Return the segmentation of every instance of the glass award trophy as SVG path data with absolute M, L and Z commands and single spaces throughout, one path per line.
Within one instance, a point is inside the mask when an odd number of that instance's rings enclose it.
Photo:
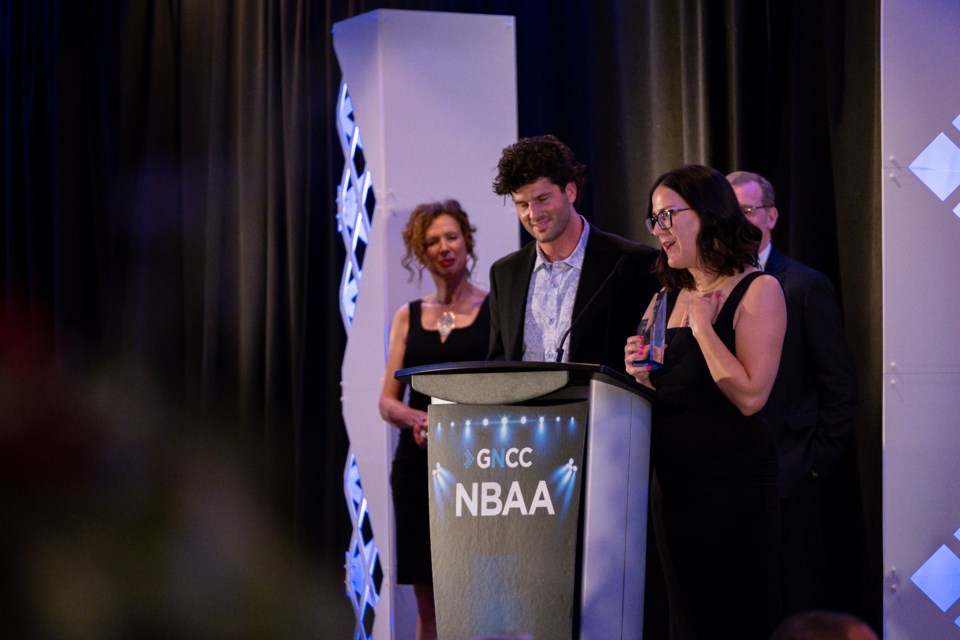
M 653 306 L 652 319 L 644 318 L 638 327 L 637 334 L 641 339 L 641 349 L 640 354 L 644 356 L 633 361 L 634 367 L 641 367 L 650 370 L 656 370 L 662 367 L 664 359 L 665 336 L 666 330 L 666 312 L 667 302 L 665 289 L 657 293 Z

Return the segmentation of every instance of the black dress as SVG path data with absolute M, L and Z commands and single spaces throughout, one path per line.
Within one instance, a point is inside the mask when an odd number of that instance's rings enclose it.
M 689 327 L 668 329 L 664 368 L 650 374 L 655 390 L 651 454 L 662 496 L 657 532 L 669 594 L 673 638 L 767 638 L 780 617 L 778 569 L 779 522 L 777 453 L 763 419 L 758 415 L 744 416 L 725 396 L 713 380 L 699 346 Z M 730 351 L 735 353 L 734 312 L 757 273 L 745 276 L 734 288 L 713 325 L 717 334 Z M 676 292 L 669 299 L 671 311 L 676 300 Z
M 392 465 L 391 481 L 396 527 L 397 584 L 432 583 L 432 568 L 430 550 L 428 497 L 429 477 L 427 466 L 427 451 L 416 444 L 411 429 L 402 429 Z M 425 330 L 422 325 L 420 299 L 410 302 L 409 326 L 403 362 L 403 368 L 446 362 L 484 360 L 488 349 L 490 321 L 488 300 L 484 299 L 476 318 L 470 326 L 454 329 L 443 343 L 437 330 Z M 411 389 L 408 405 L 425 411 L 430 401 L 429 397 Z

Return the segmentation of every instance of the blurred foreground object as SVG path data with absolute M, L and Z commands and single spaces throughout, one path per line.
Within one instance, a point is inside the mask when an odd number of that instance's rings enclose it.
M 0 312 L 0 592 L 5 616 L 0 617 L 0 638 L 320 638 L 323 609 L 316 578 L 288 542 L 293 537 L 277 526 L 242 455 L 210 429 L 211 425 L 192 425 L 161 402 L 145 366 L 123 361 L 75 377 L 58 372 L 45 346 L 8 312 Z

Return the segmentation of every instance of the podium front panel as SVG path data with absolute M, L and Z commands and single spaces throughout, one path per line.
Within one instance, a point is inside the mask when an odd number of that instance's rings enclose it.
M 438 636 L 445 639 L 464 640 L 483 635 L 507 634 L 559 640 L 578 637 L 574 632 L 577 586 L 576 554 L 588 406 L 586 401 L 534 406 L 439 404 L 429 406 L 429 450 L 432 552 L 434 560 L 434 589 L 437 599 Z

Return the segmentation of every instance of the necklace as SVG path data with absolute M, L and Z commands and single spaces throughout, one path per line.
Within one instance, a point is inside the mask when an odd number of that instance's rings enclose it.
M 447 310 L 441 314 L 437 322 L 437 329 L 441 337 L 446 338 L 452 332 L 455 327 L 456 316 L 453 311 Z
M 453 310 L 458 301 L 454 294 L 447 303 L 440 300 L 437 294 L 434 294 L 432 303 L 439 305 L 441 309 L 445 309 L 440 315 L 437 321 L 437 331 L 444 341 L 452 332 L 455 328 L 456 316 Z M 469 295 L 469 287 L 466 295 Z M 463 299 L 464 295 L 459 297 Z
M 698 294 L 704 295 L 707 294 L 712 293 L 722 288 L 722 287 L 729 278 L 729 276 L 719 276 L 706 287 L 702 288 L 695 286 L 694 287 Z
M 442 302 L 435 294 L 433 303 L 445 309 L 440 315 L 437 321 L 437 331 L 443 339 L 447 338 L 455 328 L 456 316 L 452 309 L 456 301 L 452 299 L 448 302 Z

